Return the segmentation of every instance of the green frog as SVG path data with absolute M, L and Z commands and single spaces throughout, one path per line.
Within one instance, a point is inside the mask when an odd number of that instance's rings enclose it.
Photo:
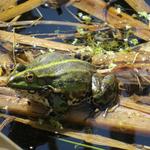
M 90 63 L 73 57 L 68 54 L 64 54 L 56 52 L 51 53 L 47 53 L 38 57 L 30 64 L 26 66 L 21 65 L 17 66 L 10 76 L 8 80 L 8 86 L 13 88 L 36 91 L 48 91 L 53 98 L 49 101 L 55 111 L 61 112 L 65 111 L 72 105 L 78 104 L 83 101 L 90 98 L 92 103 L 95 107 L 101 109 L 99 110 L 105 109 L 112 106 L 117 100 L 118 92 L 118 83 L 115 75 L 111 74 L 104 77 L 96 73 L 96 67 Z

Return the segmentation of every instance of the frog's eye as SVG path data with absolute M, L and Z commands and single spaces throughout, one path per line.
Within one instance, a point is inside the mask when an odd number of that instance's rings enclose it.
M 28 82 L 32 82 L 34 79 L 34 74 L 31 72 L 27 72 L 25 75 L 25 77 Z

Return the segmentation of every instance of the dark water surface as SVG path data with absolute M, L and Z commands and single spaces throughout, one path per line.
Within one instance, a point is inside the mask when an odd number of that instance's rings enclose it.
M 43 150 L 67 150 L 65 149 L 72 150 L 76 149 L 83 150 L 87 150 L 90 148 L 84 148 L 79 146 L 75 148 L 75 145 L 63 142 L 58 139 L 57 140 L 58 135 L 54 135 L 48 132 L 46 132 L 34 129 L 29 126 L 26 126 L 22 124 L 18 123 L 11 123 L 13 124 L 7 126 L 3 131 L 5 134 L 21 147 L 26 150 L 30 149 Z M 150 145 L 150 138 L 148 137 L 143 137 L 135 133 L 135 135 L 130 135 L 111 132 L 107 130 L 97 129 L 99 128 L 93 128 L 92 131 L 93 133 L 102 135 L 130 143 L 136 143 Z M 74 27 L 62 26 L 52 25 L 54 26 L 48 25 L 38 25 L 31 28 L 27 28 L 23 30 L 20 31 L 20 33 L 32 34 L 47 33 L 53 33 L 59 30 L 64 31 L 74 31 L 75 29 Z M 45 20 L 70 21 L 74 22 L 77 20 L 74 18 L 63 8 L 63 14 L 59 15 L 58 14 L 55 10 L 48 8 L 39 7 L 39 9 L 44 17 Z M 59 137 L 66 139 L 69 139 L 74 141 L 83 143 L 83 141 L 79 141 L 79 140 L 66 137 L 63 137 L 59 135 Z M 73 13 L 77 13 L 77 9 L 70 7 L 70 9 Z M 33 15 L 37 17 L 37 11 L 35 10 L 33 11 L 32 12 L 32 16 Z M 29 13 L 27 13 L 27 19 L 31 14 Z M 102 147 L 102 148 L 107 149 L 112 149 L 107 147 Z

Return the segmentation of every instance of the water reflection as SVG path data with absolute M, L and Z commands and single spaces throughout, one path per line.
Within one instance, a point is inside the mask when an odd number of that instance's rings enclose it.
M 11 139 L 21 147 L 24 149 L 33 149 L 33 150 L 37 148 L 37 147 L 46 143 L 48 138 L 48 135 L 49 133 L 42 131 L 37 130 L 32 128 L 32 127 L 24 125 L 20 123 L 12 123 L 9 134 L 8 135 L 9 138 Z

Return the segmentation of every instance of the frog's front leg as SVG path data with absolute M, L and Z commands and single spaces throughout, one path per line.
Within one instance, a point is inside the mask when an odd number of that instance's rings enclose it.
M 52 111 L 49 117 L 49 122 L 52 127 L 57 128 L 62 128 L 62 121 L 64 120 L 64 116 L 67 111 L 69 108 L 66 98 L 63 94 L 59 93 L 50 93 L 48 97 L 47 96 L 49 103 L 49 104 L 52 108 Z
M 106 108 L 110 108 L 116 104 L 117 104 L 118 100 L 118 82 L 115 75 L 112 74 L 108 75 L 103 78 L 100 75 L 96 74 L 92 77 L 92 86 L 93 98 L 93 102 L 95 106 L 101 110 L 105 110 L 107 112 L 105 113 L 106 115 L 109 109 Z
M 66 97 L 62 94 L 60 93 L 51 93 L 48 98 L 48 100 L 50 104 L 51 107 L 52 105 L 53 110 L 53 114 L 57 114 L 55 115 L 60 114 L 58 115 L 63 116 L 64 113 L 65 115 L 65 111 L 66 113 L 69 107 L 69 105 L 68 105 Z
M 62 89 L 56 88 L 50 85 L 47 85 L 43 87 L 44 91 L 49 91 L 51 93 L 61 93 L 62 91 Z
M 54 88 L 53 86 L 49 85 L 46 87 L 54 93 L 61 93 L 62 91 L 62 89 Z
M 55 93 L 58 94 L 56 93 L 61 93 L 62 90 L 57 88 L 52 87 L 54 86 L 48 85 L 44 85 L 46 86 L 42 86 L 42 89 L 38 90 L 38 93 L 43 96 L 48 97 L 51 93 Z

